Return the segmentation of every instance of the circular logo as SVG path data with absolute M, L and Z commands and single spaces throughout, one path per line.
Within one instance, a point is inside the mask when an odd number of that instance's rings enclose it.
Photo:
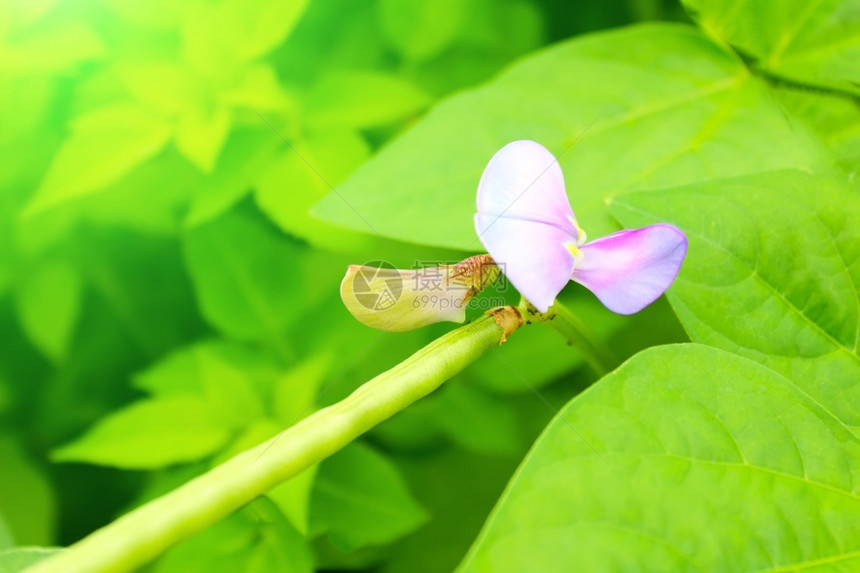
M 402 294 L 403 287 L 400 272 L 390 263 L 383 261 L 373 261 L 361 266 L 353 278 L 353 291 L 358 302 L 367 309 L 375 311 L 383 311 L 393 307 Z

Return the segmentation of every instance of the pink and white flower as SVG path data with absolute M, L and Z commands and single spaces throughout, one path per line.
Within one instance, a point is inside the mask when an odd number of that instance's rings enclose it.
M 536 142 L 524 140 L 510 143 L 495 154 L 487 166 L 479 183 L 477 198 L 476 232 L 495 262 L 502 264 L 506 275 L 519 292 L 541 312 L 546 312 L 558 294 L 570 280 L 580 283 L 593 292 L 606 307 L 619 314 L 632 314 L 650 304 L 666 291 L 677 275 L 687 250 L 687 238 L 681 230 L 669 224 L 658 224 L 638 229 L 620 231 L 587 243 L 586 234 L 580 227 L 569 203 L 560 166 L 552 154 Z

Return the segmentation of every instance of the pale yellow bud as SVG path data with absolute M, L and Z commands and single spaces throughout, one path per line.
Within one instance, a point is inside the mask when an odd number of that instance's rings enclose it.
M 346 307 L 354 317 L 368 326 L 385 331 L 406 331 L 438 322 L 447 321 L 461 323 L 465 320 L 465 308 L 471 298 L 499 276 L 499 271 L 489 256 L 481 255 L 467 259 L 455 265 L 445 265 L 407 270 L 374 266 L 350 265 L 341 284 L 341 297 Z

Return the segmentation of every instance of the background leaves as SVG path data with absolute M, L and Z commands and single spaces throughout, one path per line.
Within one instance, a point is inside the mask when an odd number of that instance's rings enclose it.
M 383 235 L 423 243 L 472 250 L 481 248 L 473 231 L 474 187 L 491 155 L 508 142 L 519 138 L 539 141 L 559 157 L 575 213 L 592 238 L 618 229 L 606 213 L 605 201 L 616 195 L 714 178 L 791 167 L 813 169 L 831 161 L 821 151 L 820 144 L 794 129 L 758 79 L 752 76 L 738 58 L 715 45 L 696 30 L 683 26 L 651 25 L 604 33 L 563 43 L 524 60 L 481 89 L 457 95 L 436 107 L 421 123 L 376 155 L 337 191 Z M 322 218 L 360 230 L 364 224 L 341 198 L 331 193 L 314 209 Z M 672 55 L 685 53 L 682 61 Z

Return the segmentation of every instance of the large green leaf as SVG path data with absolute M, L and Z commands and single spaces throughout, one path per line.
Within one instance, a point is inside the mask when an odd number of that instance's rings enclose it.
M 788 79 L 860 93 L 860 5 L 854 0 L 682 0 L 705 30 L 756 58 L 759 65 L 769 72 Z
M 779 571 L 820 567 L 824 570 L 853 570 L 860 565 L 860 443 L 842 421 L 785 378 L 760 365 L 718 349 L 696 345 L 658 347 L 644 351 L 566 406 L 541 436 L 511 482 L 460 570 L 464 572 L 577 571 L 645 570 L 650 571 Z
M 860 101 L 856 98 L 782 86 L 774 89 L 774 93 L 787 111 L 807 125 L 813 132 L 826 143 L 841 165 L 853 180 L 855 187 L 860 186 Z
M 560 157 L 573 207 L 590 236 L 596 237 L 618 228 L 606 212 L 605 200 L 622 193 L 789 167 L 812 169 L 831 161 L 808 134 L 796 129 L 762 86 L 738 60 L 691 27 L 664 24 L 640 26 L 573 39 L 529 57 L 483 88 L 457 95 L 434 108 L 426 118 L 371 159 L 338 189 L 338 194 L 329 194 L 315 208 L 321 218 L 367 233 L 366 220 L 382 235 L 414 242 L 473 250 L 481 249 L 473 229 L 474 197 L 482 170 L 495 151 L 514 139 L 538 140 Z
M 841 177 L 818 176 L 799 171 L 782 171 L 724 180 L 626 197 L 613 203 L 613 210 L 626 226 L 637 226 L 661 220 L 677 224 L 690 238 L 689 255 L 675 284 L 668 295 L 693 340 L 726 349 L 761 362 L 786 376 L 849 426 L 860 429 L 860 299 L 857 294 L 860 281 L 860 198 Z

